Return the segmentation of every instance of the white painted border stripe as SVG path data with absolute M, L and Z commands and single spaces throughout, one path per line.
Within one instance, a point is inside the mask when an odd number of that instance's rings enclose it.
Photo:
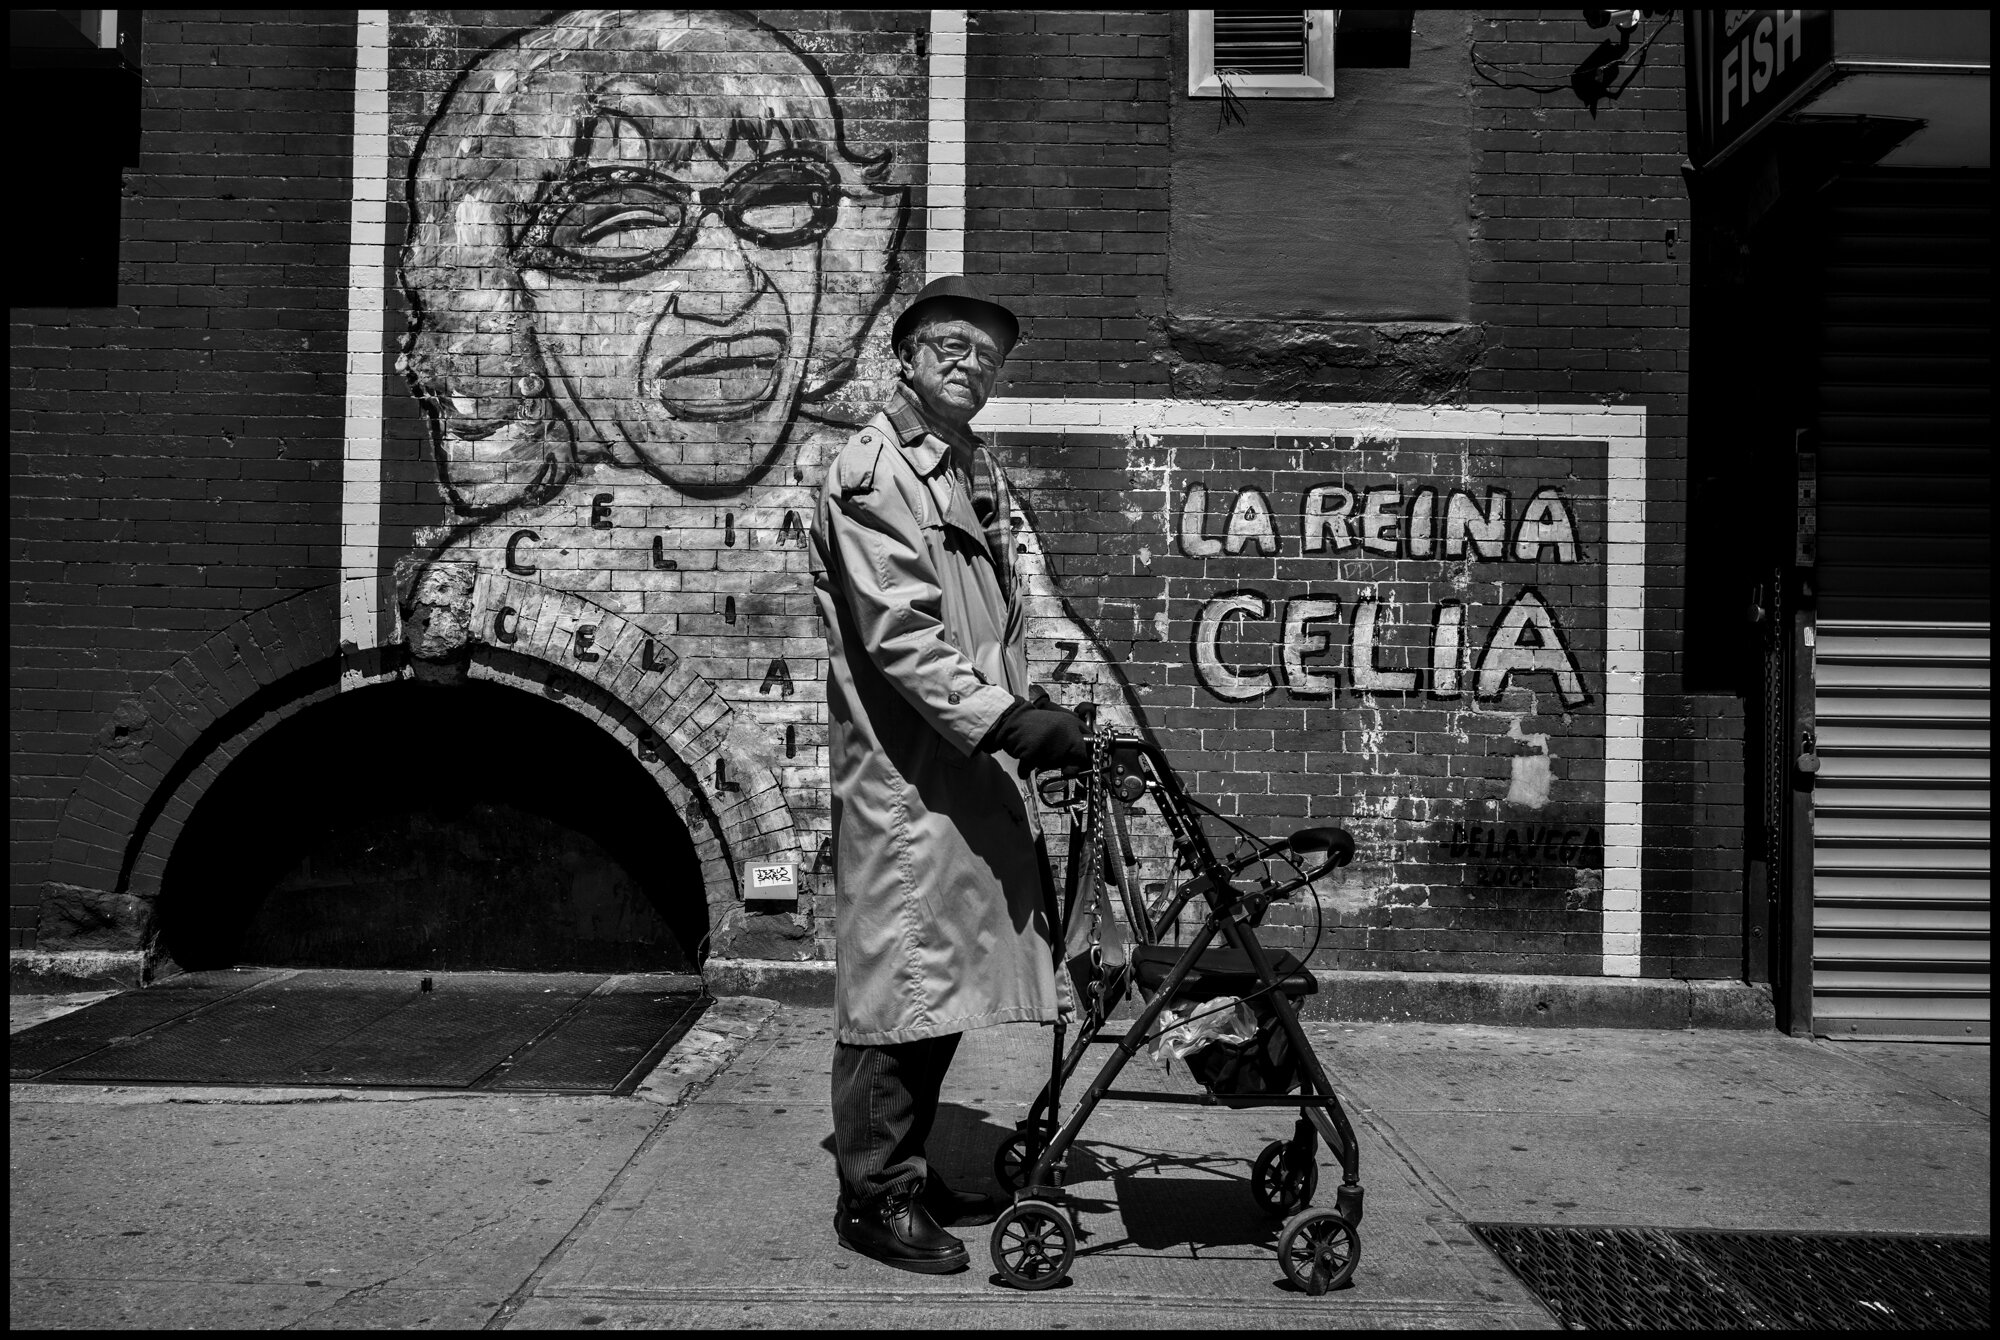
M 384 372 L 386 200 L 388 181 L 388 11 L 359 11 L 353 130 L 344 439 L 342 478 L 340 636 L 341 644 L 363 650 L 377 645 L 381 529 L 383 429 L 382 380 Z M 359 669 L 351 669 L 342 675 L 342 688 L 356 687 L 363 681 Z
M 1644 660 L 1645 578 L 1646 409 L 1642 406 L 1479 404 L 1457 407 L 1188 400 L 1074 400 L 1006 398 L 990 401 L 976 425 L 983 431 L 1077 428 L 1164 433 L 1340 435 L 1381 428 L 1401 434 L 1464 437 L 1603 440 L 1607 442 L 1605 741 L 1605 820 L 1601 969 L 1605 976 L 1639 976 L 1641 933 L 1641 856 L 1644 845 L 1642 778 L 1645 702 Z
M 1645 518 L 1647 464 L 1644 409 L 1640 410 L 1632 431 L 1608 435 L 1606 548 L 1605 851 L 1602 927 L 1603 973 L 1608 976 L 1639 976 L 1642 921 L 1644 649 L 1646 563 Z
M 926 192 L 926 281 L 964 272 L 966 216 L 966 76 L 968 45 L 967 13 L 962 10 L 934 10 L 930 12 L 928 131 L 928 162 Z

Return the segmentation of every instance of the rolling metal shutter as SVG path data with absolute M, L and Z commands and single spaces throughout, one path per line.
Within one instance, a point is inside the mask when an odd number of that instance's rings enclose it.
M 1818 455 L 1817 645 L 1814 650 L 1816 734 L 1820 766 L 1813 792 L 1813 1014 L 1815 1031 L 1832 1037 L 1990 1038 L 1990 175 L 1982 173 L 1876 173 L 1852 176 L 1827 188 L 1818 249 L 1819 342 L 1813 423 Z
M 1990 622 L 1991 384 L 1991 245 L 1989 173 L 1870 173 L 1837 182 L 1826 191 L 1817 248 L 1818 344 L 1813 413 L 1818 459 L 1818 615 L 1830 620 Z
M 1990 629 L 1984 624 L 1941 625 L 1824 620 L 1818 625 L 1815 664 L 1818 754 L 1814 823 L 1814 1031 L 1833 1036 L 1982 1039 L 1990 1038 Z

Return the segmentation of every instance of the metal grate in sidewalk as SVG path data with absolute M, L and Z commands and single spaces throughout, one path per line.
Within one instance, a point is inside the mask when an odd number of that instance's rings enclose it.
M 10 1038 L 10 1079 L 16 1082 L 414 1088 L 626 1094 L 699 1017 L 710 1000 L 685 977 L 642 975 L 375 972 L 260 970 L 193 974 L 156 987 L 126 992 L 16 1034 Z
M 1961 1330 L 1987 1331 L 1990 1324 L 1990 1238 L 1473 1224 L 1472 1230 L 1570 1329 Z

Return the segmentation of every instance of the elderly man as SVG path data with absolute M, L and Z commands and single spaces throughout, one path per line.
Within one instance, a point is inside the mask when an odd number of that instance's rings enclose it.
M 836 1039 L 832 1081 L 836 1150 L 842 1185 L 835 1226 L 844 1246 L 901 1269 L 940 1274 L 967 1264 L 965 1246 L 940 1225 L 989 1222 L 998 1211 L 991 1197 L 951 1191 L 924 1156 L 945 1073 L 963 1031 L 996 1024 L 1057 1019 L 1044 860 L 1033 810 L 1016 777 L 1034 769 L 1088 762 L 1081 722 L 1029 685 L 1006 480 L 968 425 L 988 398 L 1019 330 L 1013 315 L 956 277 L 932 281 L 898 319 L 892 335 L 903 377 L 886 408 L 837 453 L 828 469 L 812 525 L 815 592 L 827 628 L 837 914 Z

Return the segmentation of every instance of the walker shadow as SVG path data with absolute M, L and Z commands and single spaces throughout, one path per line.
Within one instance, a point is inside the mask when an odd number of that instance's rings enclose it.
M 1066 1168 L 1066 1187 L 1077 1213 L 1087 1216 L 1117 1212 L 1124 1236 L 1097 1242 L 1086 1228 L 1078 1248 L 1080 1256 L 1132 1249 L 1149 1252 L 1184 1248 L 1273 1247 L 1282 1224 L 1260 1211 L 1249 1189 L 1250 1159 L 1234 1154 L 1171 1155 L 1106 1141 L 1082 1139 L 1071 1149 Z M 992 1167 L 997 1148 L 1014 1130 L 1012 1124 L 979 1107 L 944 1101 L 940 1105 L 928 1148 L 931 1163 L 949 1184 L 958 1189 L 998 1191 Z M 831 1156 L 836 1146 L 830 1133 L 820 1144 Z
M 1168 1155 L 1095 1140 L 1079 1155 L 1096 1163 L 1100 1170 L 1093 1175 L 1109 1180 L 1125 1235 L 1122 1239 L 1081 1245 L 1080 1256 L 1128 1247 L 1150 1252 L 1186 1247 L 1198 1250 L 1245 1246 L 1273 1247 L 1281 1224 L 1258 1209 L 1249 1187 L 1250 1160 L 1234 1154 Z M 1089 1175 L 1072 1157 L 1073 1181 L 1084 1181 Z

